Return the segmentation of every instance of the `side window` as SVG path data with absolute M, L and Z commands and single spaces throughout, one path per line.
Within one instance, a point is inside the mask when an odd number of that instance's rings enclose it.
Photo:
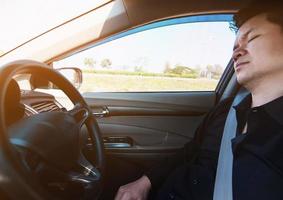
M 229 21 L 213 20 L 216 16 L 201 16 L 198 18 L 194 17 L 181 18 L 159 22 L 132 30 L 109 39 L 86 50 L 59 61 L 53 63 L 54 68 L 67 67 L 79 67 L 83 72 L 83 82 L 80 88 L 80 92 L 147 92 L 170 91 L 214 91 L 221 76 L 232 55 L 232 48 L 235 37 L 235 33 L 229 29 Z

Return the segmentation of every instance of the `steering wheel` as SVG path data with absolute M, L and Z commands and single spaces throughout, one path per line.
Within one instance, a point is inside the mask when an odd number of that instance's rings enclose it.
M 59 73 L 47 66 L 46 64 L 29 60 L 21 60 L 7 64 L 0 69 L 0 158 L 0 182 L 1 188 L 8 193 L 10 197 L 17 199 L 50 199 L 54 198 L 54 194 L 59 195 L 55 198 L 93 199 L 97 199 L 102 189 L 105 164 L 104 151 L 103 143 L 98 125 L 89 107 L 81 95 L 69 81 Z M 69 111 L 40 113 L 21 120 L 8 128 L 5 125 L 6 118 L 4 112 L 5 108 L 4 104 L 6 91 L 9 83 L 14 76 L 20 74 L 30 74 L 43 77 L 53 83 L 67 95 L 74 105 L 73 109 Z M 84 124 L 87 128 L 88 132 L 94 150 L 91 156 L 95 158 L 95 162 L 91 162 L 86 158 L 82 152 L 84 147 L 80 130 Z M 38 180 L 43 183 L 38 185 Z

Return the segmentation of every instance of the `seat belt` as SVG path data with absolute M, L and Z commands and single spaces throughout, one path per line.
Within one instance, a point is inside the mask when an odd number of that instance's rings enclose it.
M 236 112 L 234 106 L 238 105 L 249 93 L 246 89 L 240 89 L 240 90 L 235 97 L 231 106 L 228 114 L 226 120 L 222 137 L 219 155 L 218 160 L 216 176 L 214 188 L 213 200 L 233 200 L 232 182 L 233 164 L 233 160 L 232 145 L 231 141 L 236 135 L 237 127 Z

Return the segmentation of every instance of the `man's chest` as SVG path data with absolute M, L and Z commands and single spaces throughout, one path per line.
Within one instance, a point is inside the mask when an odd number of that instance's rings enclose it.
M 267 159 L 271 160 L 276 163 L 282 163 L 279 161 L 283 160 L 283 126 L 275 121 L 272 117 L 263 112 L 257 111 L 259 112 L 250 112 L 250 114 L 242 117 L 246 119 L 238 119 L 237 136 L 231 141 L 231 145 L 235 159 L 239 156 L 243 156 L 245 154 L 253 154 L 258 157 L 262 157 L 262 160 Z M 225 121 L 227 116 L 224 114 L 218 116 L 211 121 L 204 129 L 203 138 L 200 147 L 198 162 L 202 164 L 208 165 L 214 168 L 216 168 Z M 283 168 L 283 162 L 282 164 L 282 170 Z

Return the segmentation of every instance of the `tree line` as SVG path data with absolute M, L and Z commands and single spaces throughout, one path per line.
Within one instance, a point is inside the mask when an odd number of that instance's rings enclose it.
M 217 64 L 213 65 L 208 65 L 205 67 L 195 66 L 197 67 L 191 67 L 178 64 L 174 66 L 171 66 L 168 61 L 167 63 L 166 61 L 162 74 L 166 76 L 173 77 L 183 77 L 194 78 L 198 78 L 202 77 L 207 78 L 219 79 L 222 74 L 224 70 L 224 69 L 221 65 Z M 112 65 L 112 61 L 108 58 L 102 59 L 99 63 L 95 60 L 92 58 L 85 58 L 84 61 L 84 65 L 90 68 L 94 69 L 96 68 L 98 64 L 100 65 L 102 69 L 107 69 L 107 70 L 111 69 Z M 137 65 L 132 68 L 132 71 L 136 73 L 143 74 L 153 74 L 146 71 L 141 65 Z M 122 73 L 121 69 L 119 73 Z M 129 70 L 125 70 L 125 72 L 127 71 Z

